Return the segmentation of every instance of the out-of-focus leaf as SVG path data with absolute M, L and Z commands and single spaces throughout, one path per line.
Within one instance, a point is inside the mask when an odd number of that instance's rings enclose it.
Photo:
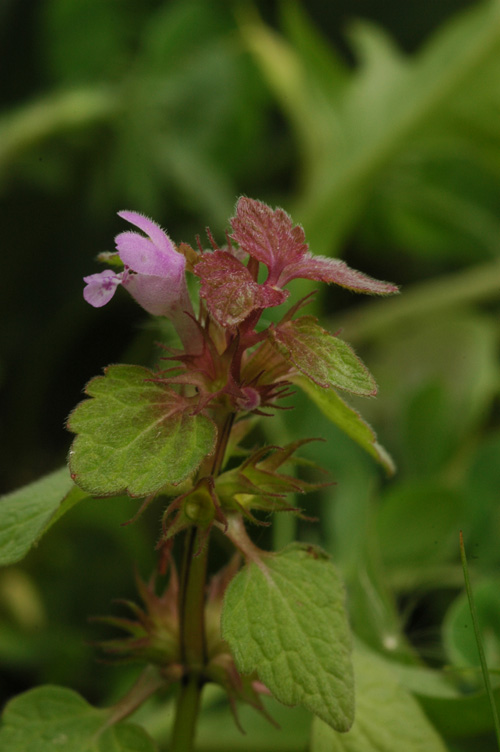
M 303 222 L 313 250 L 319 253 L 338 248 L 340 242 L 353 227 L 369 198 L 376 190 L 383 171 L 403 154 L 413 155 L 417 166 L 422 143 L 441 136 L 443 118 L 464 138 L 470 129 L 462 126 L 454 110 L 459 102 L 463 113 L 469 93 L 482 101 L 479 113 L 494 112 L 498 102 L 497 77 L 490 73 L 497 69 L 500 46 L 500 3 L 496 0 L 487 0 L 448 22 L 414 58 L 403 56 L 379 29 L 359 23 L 352 29 L 351 39 L 360 62 L 347 84 L 338 74 L 338 66 L 331 62 L 332 89 L 337 89 L 327 101 L 323 94 L 325 77 L 305 60 L 307 44 L 297 45 L 297 28 L 295 24 L 293 46 L 254 18 L 243 26 L 244 37 L 295 128 L 304 157 L 304 177 L 303 190 L 294 213 Z M 467 108 L 467 123 L 476 118 L 474 108 Z M 498 145 L 498 130 L 490 129 L 491 141 Z
M 363 403 L 363 410 L 369 420 L 384 425 L 386 442 L 395 449 L 396 460 L 408 470 L 419 475 L 434 473 L 447 461 L 468 432 L 476 430 L 484 418 L 498 387 L 498 373 L 496 335 L 491 322 L 484 316 L 464 312 L 450 313 L 437 319 L 423 316 L 416 322 L 406 323 L 386 337 L 371 354 L 370 367 L 378 382 L 385 386 L 376 400 Z
M 234 717 L 228 705 L 219 704 L 200 716 L 196 738 L 196 752 L 270 752 L 304 752 L 307 748 L 311 718 L 310 712 L 299 706 L 289 708 L 270 697 L 265 699 L 266 711 L 278 726 L 271 725 L 268 718 L 247 704 L 240 703 L 237 709 L 238 719 L 244 732 L 243 734 L 234 721 Z
M 0 730 L 0 747 L 11 752 L 25 752 L 34 748 L 39 752 L 53 752 L 57 750 L 67 752 L 157 752 L 157 746 L 143 728 L 129 723 L 122 723 L 106 728 L 106 721 L 110 711 L 95 709 L 75 692 L 66 688 L 47 685 L 42 687 L 38 687 L 15 698 L 6 705 Z
M 457 543 L 457 525 L 462 516 L 463 506 L 463 498 L 459 492 L 449 488 L 440 482 L 430 481 L 400 483 L 393 486 L 382 496 L 376 519 L 376 524 L 381 554 L 386 564 L 393 567 L 404 566 L 416 570 L 427 565 L 447 560 L 451 555 L 456 555 Z
M 387 248 L 404 249 L 405 254 L 413 254 L 431 264 L 442 260 L 475 262 L 480 259 L 500 255 L 500 222 L 499 177 L 487 162 L 477 155 L 480 145 L 464 137 L 456 138 L 452 130 L 418 144 L 396 158 L 383 172 L 375 190 L 369 200 L 358 230 L 362 240 L 369 248 L 386 252 Z
M 7 565 L 18 561 L 24 557 L 30 549 L 55 522 L 73 506 L 84 498 L 88 497 L 87 493 L 75 486 L 70 476 L 68 468 L 64 467 L 47 476 L 0 499 L 0 565 Z
M 453 603 L 448 610 L 443 625 L 444 644 L 450 661 L 459 668 L 472 667 L 477 669 L 476 679 L 478 688 L 482 686 L 482 678 L 479 671 L 480 663 L 476 640 L 467 596 L 463 592 Z M 500 602 L 499 595 L 500 579 L 488 579 L 473 584 L 473 594 L 487 663 L 492 669 L 500 664 Z
M 407 752 L 445 752 L 446 746 L 428 720 L 417 702 L 401 685 L 397 677 L 382 659 L 359 649 L 354 652 L 354 662 L 356 686 L 356 716 L 352 727 L 347 734 L 339 734 L 318 719 L 314 719 L 310 752 L 393 752 L 397 749 Z
M 390 667 L 398 677 L 402 685 L 413 693 L 436 728 L 445 736 L 449 738 L 469 737 L 485 733 L 493 730 L 493 721 L 488 697 L 484 691 L 471 691 L 470 686 L 461 691 L 460 687 L 463 683 L 460 671 L 456 674 L 437 671 L 429 668 L 404 665 L 391 662 Z M 492 691 L 499 711 L 500 709 L 500 687 L 496 686 Z M 479 681 L 479 668 L 476 675 Z

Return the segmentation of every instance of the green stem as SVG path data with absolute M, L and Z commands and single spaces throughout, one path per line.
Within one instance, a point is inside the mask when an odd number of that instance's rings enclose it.
M 197 717 L 199 712 L 201 696 L 202 682 L 199 675 L 193 674 L 182 682 L 179 696 L 177 702 L 176 714 L 170 748 L 172 752 L 191 752 L 193 748 L 196 726 Z
M 181 641 L 181 658 L 185 666 L 191 669 L 201 670 L 205 664 L 206 654 L 204 619 L 206 571 L 208 551 L 208 543 L 203 544 L 200 533 L 196 527 L 192 527 L 186 533 L 183 564 L 180 587 L 180 619 Z
M 179 595 L 181 658 L 185 670 L 177 703 L 176 712 L 171 742 L 171 752 L 192 752 L 194 739 L 196 722 L 199 711 L 203 683 L 202 674 L 206 659 L 205 625 L 204 620 L 206 571 L 208 551 L 208 544 L 203 545 L 200 531 L 195 526 L 186 531 L 184 546 L 184 552 Z
M 186 532 L 179 592 L 180 642 L 181 659 L 184 667 L 184 674 L 178 699 L 171 743 L 171 752 L 190 752 L 193 748 L 197 716 L 199 712 L 202 688 L 204 683 L 203 671 L 207 661 L 207 653 L 205 623 L 205 600 L 208 548 L 208 538 L 201 529 L 193 526 Z M 233 413 L 225 416 L 219 428 L 219 439 L 214 455 L 210 459 L 210 475 L 215 476 L 220 472 L 234 417 Z

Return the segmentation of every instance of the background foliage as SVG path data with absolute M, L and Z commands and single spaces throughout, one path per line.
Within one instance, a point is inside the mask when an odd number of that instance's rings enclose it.
M 356 268 L 404 286 L 401 298 L 372 303 L 330 288 L 320 296 L 316 307 L 368 363 L 380 386 L 379 398 L 358 404 L 399 466 L 395 478 L 386 480 L 372 461 L 297 397 L 298 409 L 267 423 L 272 442 L 285 443 L 298 436 L 322 436 L 328 441 L 305 446 L 303 453 L 328 468 L 337 484 L 305 501 L 307 513 L 320 517 L 320 524 L 300 523 L 298 538 L 323 545 L 339 565 L 346 584 L 354 634 L 380 656 L 359 655 L 364 677 L 390 671 L 400 715 L 424 731 L 399 748 L 467 750 L 495 748 L 465 596 L 458 549 L 458 530 L 464 532 L 494 686 L 500 659 L 499 536 L 500 427 L 498 415 L 500 262 L 500 3 L 357 3 L 361 21 L 351 18 L 351 3 L 294 2 L 250 4 L 230 1 L 40 0 L 27 4 L 5 3 L 0 10 L 4 108 L 0 117 L 0 198 L 4 247 L 0 376 L 2 388 L 1 482 L 5 493 L 63 464 L 69 440 L 63 425 L 85 382 L 110 362 L 153 363 L 159 355 L 153 344 L 160 336 L 125 295 L 98 312 L 83 303 L 81 277 L 97 270 L 92 261 L 119 229 L 117 209 L 141 210 L 161 222 L 173 239 L 194 242 L 194 233 L 207 224 L 220 239 L 240 193 L 285 207 L 305 228 L 313 252 L 341 256 Z M 111 598 L 130 596 L 134 562 L 145 577 L 152 566 L 151 542 L 160 512 L 154 508 L 133 526 L 119 527 L 135 513 L 137 501 L 87 501 L 65 517 L 23 563 L 0 571 L 0 695 L 3 700 L 42 681 L 72 686 L 93 703 L 108 703 L 126 687 L 136 668 L 100 665 L 90 642 L 103 632 L 86 617 L 109 612 Z M 246 737 L 232 727 L 218 693 L 208 691 L 199 737 L 199 749 L 306 749 L 310 724 L 306 713 L 271 707 L 284 730 L 281 735 L 245 707 L 240 714 Z M 145 707 L 142 720 L 161 746 L 169 720 L 167 705 Z M 312 751 L 363 749 L 328 733 L 314 725 Z M 294 521 L 277 518 L 271 539 L 259 531 L 259 545 L 283 546 L 294 537 Z M 367 689 L 359 706 L 365 730 L 382 700 Z M 374 733 L 374 750 L 392 749 Z

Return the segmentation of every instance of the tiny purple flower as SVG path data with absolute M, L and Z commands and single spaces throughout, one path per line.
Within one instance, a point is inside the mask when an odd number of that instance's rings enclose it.
M 187 288 L 185 277 L 185 257 L 175 249 L 174 245 L 166 233 L 152 220 L 138 213 L 130 211 L 120 211 L 119 216 L 142 230 L 146 236 L 134 231 L 126 231 L 116 236 L 115 241 L 118 255 L 125 266 L 124 271 L 118 273 L 110 269 L 84 278 L 86 285 L 83 295 L 86 301 L 94 307 L 101 307 L 111 300 L 118 285 L 122 285 L 149 314 L 165 316 L 171 319 L 185 347 L 191 351 L 199 347 L 199 335 L 196 325 L 192 319 L 193 311 Z

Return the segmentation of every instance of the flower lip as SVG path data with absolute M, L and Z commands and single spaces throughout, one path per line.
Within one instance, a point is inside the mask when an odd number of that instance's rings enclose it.
M 87 276 L 83 278 L 86 285 L 83 291 L 83 295 L 86 302 L 96 308 L 106 305 L 112 298 L 118 286 L 123 283 L 126 272 L 117 273 L 112 270 L 108 269 L 101 272 Z
M 126 210 L 122 210 L 117 213 L 119 216 L 140 229 L 150 238 L 157 248 L 167 253 L 173 249 L 173 245 L 166 234 L 157 223 L 145 216 L 137 212 Z
M 137 273 L 146 275 L 178 279 L 183 275 L 185 267 L 185 258 L 175 248 L 173 243 L 163 230 L 152 220 L 140 214 L 130 211 L 120 211 L 119 216 L 139 228 L 149 236 L 145 237 L 134 231 L 126 231 L 116 236 L 115 241 L 119 256 L 125 265 Z

